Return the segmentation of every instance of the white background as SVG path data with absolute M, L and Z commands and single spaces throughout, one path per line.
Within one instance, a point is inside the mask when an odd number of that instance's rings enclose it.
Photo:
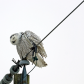
M 4 76 L 5 74 L 9 73 L 9 70 L 12 65 L 14 65 L 15 64 L 11 61 L 13 57 L 14 58 L 17 60 L 20 59 L 18 53 L 17 55 L 16 47 L 10 44 L 10 36 L 15 33 L 22 32 L 28 30 L 32 31 L 38 35 L 41 39 L 53 29 L 59 22 L 75 8 L 82 0 L 0 0 L 0 81 Z M 36 67 L 30 74 L 30 84 L 74 84 L 84 84 L 84 2 L 79 8 L 62 23 L 56 30 L 43 41 L 45 49 L 47 54 L 47 58 L 44 60 L 47 62 L 48 66 L 44 68 L 40 68 Z M 27 66 L 27 72 L 28 72 L 32 69 L 34 65 L 30 64 L 31 65 Z M 23 72 L 21 68 L 19 73 Z M 10 83 L 13 84 L 13 83 L 14 82 Z

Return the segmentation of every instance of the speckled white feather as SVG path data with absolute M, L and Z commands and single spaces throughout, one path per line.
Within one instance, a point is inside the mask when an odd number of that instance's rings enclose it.
M 18 33 L 14 34 L 10 37 L 10 42 L 14 45 L 16 45 L 17 51 L 21 59 L 22 59 L 22 56 L 24 58 L 28 52 L 29 52 L 31 47 L 33 47 L 32 42 L 35 42 L 33 43 L 38 44 L 41 40 L 37 35 L 30 31 L 25 31 L 22 36 L 22 33 Z M 44 61 L 43 57 L 47 57 L 47 55 L 44 48 L 42 43 L 40 43 L 37 47 L 37 51 L 38 49 L 37 54 L 37 59 L 38 57 L 37 66 L 40 67 L 44 67 L 48 64 Z M 32 52 L 28 54 L 30 55 L 27 56 L 27 60 L 28 60 L 32 62 L 33 62 L 32 57 Z M 35 61 L 34 64 L 36 64 Z

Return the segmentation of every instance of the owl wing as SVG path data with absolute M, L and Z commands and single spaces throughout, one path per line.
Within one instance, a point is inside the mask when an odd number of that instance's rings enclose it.
M 24 33 L 26 37 L 32 41 L 36 44 L 38 44 L 41 40 L 36 34 L 30 31 L 25 31 L 25 33 Z M 42 42 L 37 46 L 39 54 L 43 57 L 47 57 L 47 55 L 44 49 L 43 44 Z M 29 40 L 28 41 L 29 43 Z

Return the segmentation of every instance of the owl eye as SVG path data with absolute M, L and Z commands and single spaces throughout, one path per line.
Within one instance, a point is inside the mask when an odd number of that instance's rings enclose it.
M 14 41 L 15 37 L 13 37 L 13 39 Z

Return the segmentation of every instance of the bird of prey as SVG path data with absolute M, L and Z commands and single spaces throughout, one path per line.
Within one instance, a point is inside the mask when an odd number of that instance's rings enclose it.
M 25 57 L 26 56 L 28 52 L 30 52 L 27 57 L 27 61 L 28 60 L 33 63 L 32 56 L 32 52 L 34 51 L 31 51 L 31 49 L 33 46 L 33 41 L 37 46 L 37 54 L 36 55 L 38 59 L 37 61 L 37 65 L 35 65 L 39 67 L 43 67 L 47 66 L 47 64 L 44 60 L 43 58 L 45 57 L 46 59 L 47 55 L 43 46 L 43 45 L 42 41 L 38 46 L 37 44 L 42 40 L 38 37 L 40 36 L 38 36 L 34 33 L 30 31 L 26 31 L 24 32 L 16 33 L 10 36 L 10 42 L 14 45 L 16 45 L 16 48 L 19 55 L 21 59 Z M 34 64 L 36 64 L 36 61 L 34 61 Z

